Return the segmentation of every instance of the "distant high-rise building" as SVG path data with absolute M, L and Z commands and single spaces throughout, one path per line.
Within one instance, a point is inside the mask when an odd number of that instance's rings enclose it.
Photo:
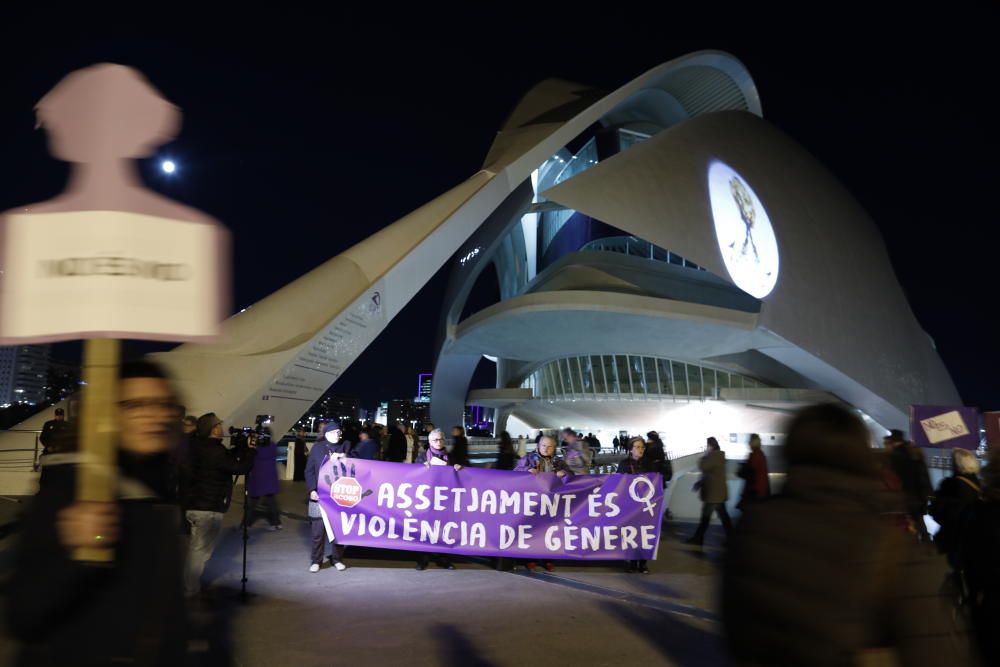
M 0 405 L 17 404 L 33 404 L 43 403 L 47 398 L 46 394 L 49 365 L 50 345 L 21 345 L 8 347 L 0 347 Z
M 430 373 L 422 373 L 418 375 L 418 391 L 415 400 L 417 402 L 429 403 L 431 399 L 431 392 L 433 375 Z
M 429 403 L 420 401 L 412 401 L 404 399 L 396 399 L 389 402 L 387 418 L 389 425 L 394 425 L 402 422 L 407 425 L 419 425 L 430 421 L 429 412 Z

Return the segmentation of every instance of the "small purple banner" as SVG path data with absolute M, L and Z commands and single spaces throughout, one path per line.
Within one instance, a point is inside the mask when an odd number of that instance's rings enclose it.
M 663 488 L 660 474 L 625 475 L 621 474 L 558 477 L 553 473 L 536 474 L 469 468 L 458 471 L 449 466 L 429 466 L 351 459 L 325 462 L 321 469 L 318 490 L 328 535 L 340 544 L 469 555 L 548 559 L 605 560 L 654 559 L 658 542 L 663 511 Z
M 980 445 L 979 414 L 977 408 L 941 406 L 923 406 L 915 405 L 910 407 L 910 427 L 912 443 L 918 447 L 945 448 L 960 448 L 976 450 Z

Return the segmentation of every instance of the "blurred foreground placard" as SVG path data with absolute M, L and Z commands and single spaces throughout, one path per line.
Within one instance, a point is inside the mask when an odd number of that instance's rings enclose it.
M 0 224 L 0 344 L 36 343 L 85 338 L 123 338 L 178 341 L 202 341 L 216 337 L 227 306 L 224 272 L 228 232 L 220 225 L 203 222 L 182 221 L 123 211 L 74 211 L 53 213 L 8 213 Z

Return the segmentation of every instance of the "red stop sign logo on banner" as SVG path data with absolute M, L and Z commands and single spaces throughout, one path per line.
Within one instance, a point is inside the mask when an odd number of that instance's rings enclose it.
M 343 507 L 354 507 L 362 500 L 362 488 L 359 482 L 353 478 L 341 478 L 336 480 L 331 488 L 331 498 L 339 505 Z

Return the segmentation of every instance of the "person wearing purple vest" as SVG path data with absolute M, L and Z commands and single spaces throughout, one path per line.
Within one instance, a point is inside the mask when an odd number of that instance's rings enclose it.
M 268 519 L 270 531 L 282 530 L 279 507 L 275 496 L 279 491 L 277 468 L 277 443 L 273 441 L 270 429 L 266 427 L 258 427 L 257 438 L 257 454 L 254 465 L 249 474 L 248 491 L 251 503 L 247 521 L 248 528 L 262 515 Z
M 444 432 L 440 429 L 434 429 L 428 435 L 428 448 L 425 453 L 424 466 L 451 466 L 457 471 L 462 470 L 468 463 L 467 456 L 460 453 L 457 457 L 446 449 Z M 430 558 L 430 554 L 426 552 L 418 553 L 416 569 L 421 572 L 427 568 Z M 447 554 L 439 554 L 436 559 L 439 567 L 450 570 L 456 569 Z

